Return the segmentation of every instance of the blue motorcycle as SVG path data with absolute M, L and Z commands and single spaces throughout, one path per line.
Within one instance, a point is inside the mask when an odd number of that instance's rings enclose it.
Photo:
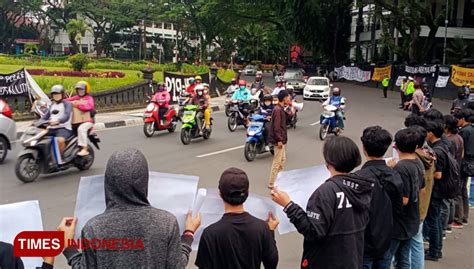
M 259 114 L 254 114 L 250 116 L 250 123 L 247 129 L 247 138 L 244 150 L 244 155 L 247 161 L 253 161 L 257 154 L 262 154 L 267 152 L 265 149 L 264 128 L 264 124 L 266 120 L 266 117 Z M 271 146 L 270 149 L 271 154 L 274 154 L 273 146 Z
M 327 135 L 332 133 L 337 136 L 341 133 L 340 132 L 339 128 L 337 128 L 337 121 L 336 112 L 338 108 L 335 106 L 331 105 L 327 105 L 322 109 L 324 109 L 320 117 L 320 128 L 319 135 L 321 140 L 325 140 L 327 136 Z

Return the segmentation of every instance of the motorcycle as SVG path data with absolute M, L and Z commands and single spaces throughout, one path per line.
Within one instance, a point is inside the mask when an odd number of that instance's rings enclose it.
M 178 113 L 177 118 L 178 116 L 178 120 L 182 120 L 183 115 L 184 111 L 184 107 L 186 106 L 189 101 L 192 95 L 186 92 L 182 92 L 179 97 L 178 102 Z
M 212 117 L 211 120 L 211 126 L 209 129 L 203 128 L 201 136 L 199 133 L 198 121 L 201 121 L 201 126 L 204 126 L 203 121 L 204 123 L 204 118 L 198 118 L 197 115 L 200 106 L 194 105 L 185 105 L 184 109 L 182 121 L 183 125 L 182 126 L 180 138 L 182 143 L 185 145 L 189 144 L 193 138 L 198 138 L 202 136 L 205 140 L 209 139 L 211 135 L 212 131 Z
M 320 117 L 320 128 L 319 135 L 321 140 L 325 140 L 327 136 L 327 135 L 332 133 L 337 136 L 341 133 L 340 132 L 339 128 L 337 128 L 337 122 L 336 111 L 339 109 L 335 106 L 331 105 L 327 105 L 323 107 L 323 111 Z
M 292 100 L 292 101 L 289 106 L 288 105 L 285 109 L 288 113 L 289 116 L 287 118 L 287 126 L 295 129 L 298 121 L 298 112 L 303 110 L 303 103 L 300 103 L 296 102 L 296 98 L 295 96 Z
M 237 88 L 233 88 L 229 87 L 226 91 L 225 94 L 226 92 L 225 107 L 225 113 L 228 118 L 230 115 L 230 110 L 232 103 L 232 97 L 236 89 Z
M 162 125 L 159 116 L 159 108 L 164 104 L 165 100 L 156 100 L 154 96 L 150 101 L 146 108 L 144 115 L 143 113 L 144 122 L 143 131 L 146 137 L 152 137 L 155 131 L 169 130 L 167 132 L 173 133 L 176 129 L 178 119 L 174 108 L 170 107 L 164 116 L 166 120 L 166 123 Z
M 251 104 L 248 102 L 232 101 L 231 107 L 230 110 L 230 116 L 229 116 L 227 125 L 230 132 L 234 132 L 237 128 L 238 126 L 243 125 L 246 129 L 247 127 L 247 121 L 246 117 L 250 114 L 250 110 Z
M 77 144 L 78 140 L 76 135 L 70 136 L 66 141 L 66 146 L 63 155 L 63 163 L 61 164 L 52 161 L 52 152 L 57 150 L 52 137 L 46 135 L 48 132 L 47 127 L 47 122 L 41 120 L 37 122 L 25 132 L 21 139 L 24 148 L 20 153 L 18 159 L 15 165 L 15 173 L 18 179 L 26 183 L 32 182 L 37 179 L 40 174 L 49 174 L 61 171 L 66 170 L 72 167 L 76 167 L 80 170 L 88 170 L 94 162 L 95 154 L 92 145 L 98 150 L 100 150 L 99 144 L 100 140 L 96 133 L 91 129 L 88 136 L 90 144 L 88 147 L 89 155 L 83 156 L 76 155 L 80 150 Z
M 250 118 L 251 121 L 247 129 L 247 136 L 246 143 L 244 149 L 244 155 L 247 161 L 253 161 L 257 154 L 262 154 L 268 152 L 265 150 L 264 127 L 264 123 L 268 120 L 264 116 L 257 114 L 253 114 Z M 274 150 L 273 146 L 270 146 L 270 152 L 273 156 Z

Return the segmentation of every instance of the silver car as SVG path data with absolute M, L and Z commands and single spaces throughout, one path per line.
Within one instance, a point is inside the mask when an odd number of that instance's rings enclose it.
M 0 164 L 3 162 L 7 155 L 7 151 L 13 149 L 14 144 L 17 139 L 16 124 L 12 117 L 12 112 L 7 103 L 0 98 Z
M 253 65 L 247 65 L 242 72 L 244 75 L 249 76 L 255 76 L 257 72 L 257 67 Z

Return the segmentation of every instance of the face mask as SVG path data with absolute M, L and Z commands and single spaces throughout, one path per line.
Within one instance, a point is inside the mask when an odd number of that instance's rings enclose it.
M 198 91 L 197 94 L 199 95 L 203 95 L 203 92 L 202 91 Z
M 340 93 L 333 93 L 334 96 L 340 96 Z
M 85 90 L 81 89 L 77 89 L 77 94 L 82 97 L 83 95 L 84 97 L 86 93 Z
M 246 86 L 240 86 L 240 87 L 241 90 L 245 90 L 246 88 Z
M 265 102 L 265 104 L 264 102 L 265 106 L 269 106 L 273 103 L 269 102 Z

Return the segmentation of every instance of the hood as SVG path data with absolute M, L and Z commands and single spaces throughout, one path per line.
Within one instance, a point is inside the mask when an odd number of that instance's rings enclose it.
M 344 193 L 355 210 L 362 211 L 369 210 L 371 201 L 371 193 L 375 183 L 373 179 L 365 177 L 355 174 L 351 173 L 351 174 L 340 176 L 336 176 L 330 179 L 332 181 L 341 189 L 345 192 Z
M 416 152 L 417 156 L 422 162 L 426 171 L 432 168 L 435 162 L 435 159 L 427 152 L 426 152 L 422 149 L 418 149 Z
M 142 206 L 146 206 L 150 205 L 147 198 L 148 190 L 148 184 L 149 174 L 147 161 L 143 154 L 138 149 L 126 149 L 124 150 L 116 151 L 109 159 L 106 167 L 104 185 L 106 205 L 107 210 L 114 208 L 122 208 Z

